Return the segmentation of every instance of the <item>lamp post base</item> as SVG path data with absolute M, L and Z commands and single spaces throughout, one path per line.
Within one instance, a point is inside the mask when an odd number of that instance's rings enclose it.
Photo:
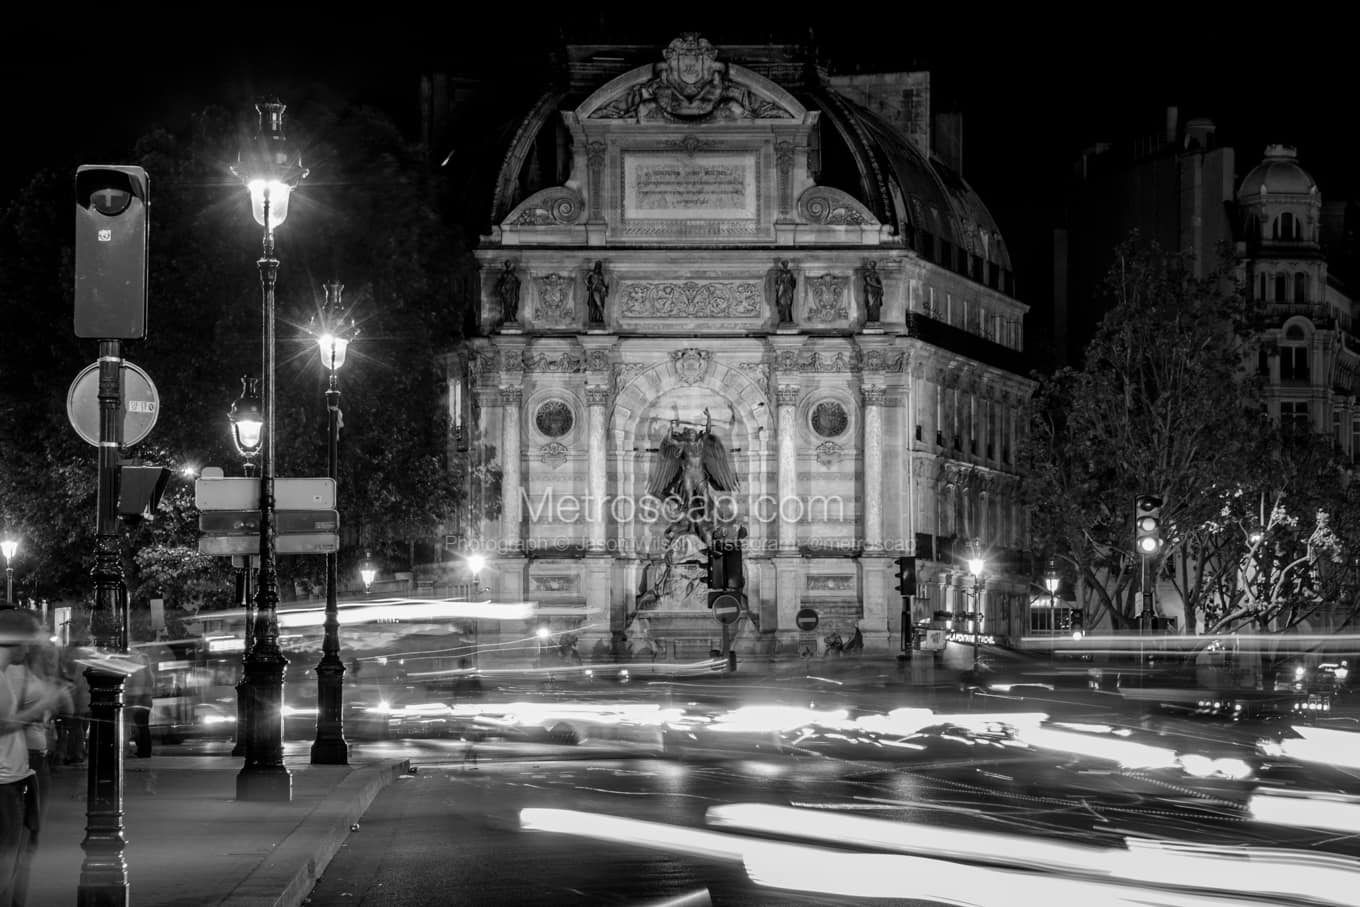
M 237 784 L 236 799 L 246 801 L 287 802 L 291 800 L 291 773 L 283 766 L 247 766 L 237 775 Z
M 334 738 L 332 739 L 317 739 L 312 745 L 310 752 L 310 762 L 314 765 L 348 765 L 348 759 L 349 747 L 347 741 L 342 738 Z

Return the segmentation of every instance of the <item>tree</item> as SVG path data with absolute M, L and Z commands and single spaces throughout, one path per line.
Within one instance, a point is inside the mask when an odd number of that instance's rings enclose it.
M 1114 303 L 1087 349 L 1082 369 L 1064 369 L 1049 377 L 1037 376 L 1040 384 L 1031 402 L 1031 428 L 1022 455 L 1035 544 L 1067 561 L 1077 576 L 1087 609 L 1107 613 L 1116 628 L 1132 626 L 1142 608 L 1138 595 L 1146 568 L 1148 587 L 1184 549 L 1191 528 L 1202 526 L 1221 510 L 1224 484 L 1260 458 L 1264 451 L 1258 389 L 1243 365 L 1250 341 L 1244 297 L 1223 268 L 1202 279 L 1194 278 L 1181 259 L 1134 235 L 1119 247 L 1105 285 Z M 1161 497 L 1164 546 L 1144 564 L 1134 549 L 1133 502 L 1140 493 Z
M 460 496 L 462 464 L 448 441 L 446 386 L 438 355 L 458 340 L 468 300 L 454 291 L 454 274 L 466 256 L 456 232 L 445 226 L 437 204 L 440 192 L 422 149 L 408 142 L 385 115 L 314 91 L 287 118 L 288 137 L 299 144 L 313 176 L 296 195 L 288 221 L 277 230 L 276 476 L 325 476 L 328 421 L 323 394 L 327 378 L 304 327 L 323 302 L 323 283 L 341 280 L 363 331 L 341 376 L 343 417 L 338 498 L 342 517 L 342 562 L 361 557 L 364 546 L 412 557 L 416 543 L 429 543 Z M 151 184 L 148 338 L 124 344 L 124 357 L 146 369 L 159 391 L 161 416 L 149 437 L 126 454 L 176 471 L 155 520 L 132 529 L 125 538 L 125 572 L 133 599 L 163 595 L 169 607 L 231 600 L 227 560 L 198 555 L 192 480 L 180 476 L 181 468 L 216 465 L 240 475 L 225 417 L 243 376 L 261 370 L 260 230 L 228 165 L 256 127 L 253 112 L 206 108 L 188 119 L 187 129 L 155 129 L 138 141 L 129 159 L 147 168 Z M 25 576 L 39 576 L 49 597 L 84 598 L 91 593 L 96 451 L 73 434 L 65 413 L 65 389 L 97 352 L 92 341 L 77 341 L 71 329 L 73 165 L 39 174 L 0 218 L 0 316 L 11 329 L 0 335 L 0 420 L 23 431 L 0 432 L 0 526 L 24 536 Z M 282 557 L 279 564 L 282 589 L 295 577 L 321 578 L 322 559 Z

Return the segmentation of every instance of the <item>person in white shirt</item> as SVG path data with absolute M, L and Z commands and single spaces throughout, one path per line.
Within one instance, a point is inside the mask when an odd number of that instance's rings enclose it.
M 22 707 L 22 678 L 26 675 L 22 662 L 28 645 L 40 639 L 41 623 L 33 614 L 11 607 L 0 609 L 0 907 L 14 907 L 25 904 L 32 854 L 32 837 L 39 828 L 39 808 L 37 786 L 29 762 Z

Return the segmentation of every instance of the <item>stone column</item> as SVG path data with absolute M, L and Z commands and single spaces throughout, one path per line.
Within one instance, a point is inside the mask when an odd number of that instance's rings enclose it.
M 507 552 L 518 549 L 521 541 L 520 528 L 521 459 L 520 440 L 520 409 L 523 390 L 519 387 L 501 387 L 500 400 L 502 411 L 502 436 L 501 453 L 502 475 L 502 512 L 501 517 L 503 546 Z
M 883 450 L 883 433 L 882 412 L 885 399 L 885 389 L 880 386 L 867 386 L 863 388 L 864 416 L 864 485 L 865 505 L 863 513 L 863 528 L 864 550 L 869 551 L 882 550 Z
M 777 503 L 778 513 L 778 547 L 780 552 L 789 553 L 795 551 L 797 546 L 796 534 L 797 522 L 786 517 L 786 503 L 797 497 L 796 410 L 800 389 L 795 385 L 779 385 L 777 389 L 778 435 Z
M 587 386 L 585 391 L 588 408 L 588 461 L 587 484 L 588 506 L 587 514 L 588 526 L 588 547 L 592 553 L 603 552 L 606 546 L 606 538 L 608 507 L 605 500 L 607 479 L 606 414 L 610 393 L 607 387 Z

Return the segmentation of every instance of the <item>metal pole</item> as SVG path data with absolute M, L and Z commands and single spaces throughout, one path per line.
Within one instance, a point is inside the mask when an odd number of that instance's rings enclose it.
M 244 764 L 237 777 L 237 800 L 291 801 L 291 775 L 283 763 L 283 683 L 288 662 L 278 646 L 276 547 L 274 508 L 275 348 L 275 288 L 278 266 L 271 227 L 265 226 L 262 257 L 257 262 L 261 278 L 263 313 L 263 405 L 265 420 L 260 466 L 260 563 L 251 648 L 245 659 L 245 681 L 249 689 L 248 723 Z M 266 196 L 263 221 L 270 224 L 269 200 Z
M 980 617 L 981 613 L 980 593 L 981 589 L 981 574 L 976 574 L 975 578 L 974 591 L 973 644 L 973 668 L 975 682 L 979 664 L 979 642 L 981 621 Z
M 122 716 L 124 675 L 87 668 L 84 673 L 90 689 L 89 765 L 87 771 L 87 831 L 81 845 L 84 853 L 76 900 L 80 907 L 110 907 L 128 904 L 129 891 L 124 849 L 122 780 L 124 754 Z M 97 529 L 93 580 L 96 588 L 91 616 L 91 642 L 98 648 L 127 653 L 127 594 L 120 556 L 117 517 L 122 431 L 122 360 L 119 340 L 100 340 L 99 364 L 100 444 L 98 454 Z
M 311 764 L 348 765 L 348 745 L 343 735 L 342 698 L 345 668 L 339 655 L 337 590 L 338 586 L 338 552 L 331 552 L 326 555 L 327 569 L 323 648 L 323 657 L 316 667 L 318 691 L 316 737 L 311 750 Z M 328 474 L 331 479 L 338 480 L 338 446 L 340 399 L 336 370 L 331 368 L 326 400 L 329 415 Z
M 13 604 L 13 569 L 7 559 L 6 576 L 7 574 L 6 597 L 6 603 Z

